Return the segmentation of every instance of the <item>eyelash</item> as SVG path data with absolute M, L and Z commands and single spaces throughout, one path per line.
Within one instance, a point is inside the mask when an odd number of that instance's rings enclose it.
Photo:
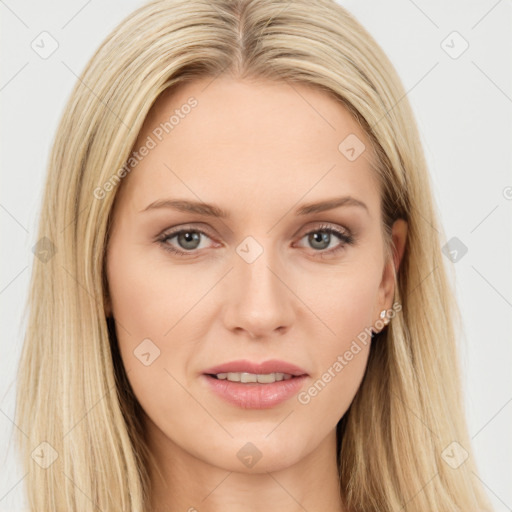
M 318 251 L 314 251 L 319 255 L 314 257 L 324 257 L 325 254 L 332 255 L 337 254 L 340 250 L 344 249 L 346 245 L 354 245 L 354 236 L 349 232 L 347 234 L 340 230 L 329 225 L 321 225 L 321 226 L 304 234 L 301 239 L 311 234 L 321 232 L 328 233 L 336 236 L 340 239 L 341 243 L 333 249 Z M 173 254 L 183 257 L 193 254 L 197 250 L 191 251 L 182 251 L 177 249 L 168 243 L 169 240 L 183 233 L 191 232 L 195 233 L 199 233 L 209 238 L 211 238 L 205 231 L 195 228 L 182 228 L 182 229 L 169 233 L 165 233 L 156 240 L 162 245 L 163 249 Z

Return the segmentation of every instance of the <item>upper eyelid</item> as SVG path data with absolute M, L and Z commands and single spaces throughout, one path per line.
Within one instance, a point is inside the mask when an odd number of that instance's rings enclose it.
M 349 237 L 353 236 L 353 231 L 344 226 L 339 226 L 333 223 L 326 221 L 316 221 L 319 223 L 302 230 L 298 230 L 294 236 L 295 237 L 302 233 L 301 238 L 312 232 L 325 230 L 330 228 L 335 231 L 339 231 L 346 236 Z M 172 238 L 181 233 L 188 230 L 191 231 L 199 232 L 211 239 L 215 239 L 215 237 L 209 234 L 208 230 L 202 227 L 196 227 L 198 226 L 184 224 L 183 227 L 170 228 L 169 230 L 164 230 L 157 238 L 157 240 L 164 240 Z
M 180 233 L 186 231 L 200 232 L 200 233 L 205 235 L 211 238 L 215 238 L 210 235 L 207 229 L 200 227 L 198 227 L 185 225 L 182 227 L 170 228 L 163 231 L 161 234 L 157 236 L 157 239 L 168 238 L 175 236 Z
M 314 225 L 296 231 L 296 234 L 300 233 L 303 229 L 306 234 L 311 231 L 324 229 L 327 228 L 331 228 L 336 229 L 348 232 L 349 234 L 353 231 L 346 226 L 341 225 L 328 221 L 317 221 L 312 223 Z M 161 232 L 160 236 L 171 234 L 175 234 L 185 230 L 196 231 L 203 232 L 208 235 L 208 227 L 198 226 L 194 224 L 184 224 L 171 228 L 167 228 Z

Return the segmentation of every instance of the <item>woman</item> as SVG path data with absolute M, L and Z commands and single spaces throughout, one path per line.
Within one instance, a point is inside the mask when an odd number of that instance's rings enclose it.
M 385 54 L 354 18 L 335 2 L 155 0 L 140 8 L 119 25 L 95 53 L 74 89 L 57 134 L 48 173 L 40 227 L 53 255 L 35 263 L 29 300 L 30 316 L 20 366 L 17 421 L 32 436 L 18 439 L 29 474 L 28 493 L 31 510 L 233 510 L 429 511 L 491 510 L 476 474 L 462 408 L 454 328 L 457 312 L 442 260 L 440 232 L 419 137 L 401 82 Z

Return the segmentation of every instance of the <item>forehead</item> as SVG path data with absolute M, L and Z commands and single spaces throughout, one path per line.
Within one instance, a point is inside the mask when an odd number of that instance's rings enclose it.
M 328 94 L 308 85 L 282 82 L 237 80 L 226 77 L 209 77 L 182 84 L 177 88 L 164 91 L 150 109 L 134 147 L 134 152 L 145 146 L 151 148 L 133 169 L 123 185 L 133 207 L 138 211 L 154 200 L 167 197 L 184 197 L 222 204 L 228 202 L 234 207 L 262 206 L 266 198 L 267 203 L 295 204 L 303 196 L 306 203 L 321 197 L 351 194 L 377 207 L 379 192 L 372 167 L 373 155 L 368 138 L 360 126 L 340 102 Z

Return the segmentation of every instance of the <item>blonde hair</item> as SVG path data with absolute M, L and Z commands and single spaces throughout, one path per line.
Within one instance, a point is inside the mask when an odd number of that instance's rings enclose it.
M 440 248 L 445 238 L 433 203 L 428 173 L 412 111 L 398 76 L 387 56 L 358 21 L 335 1 L 223 0 L 155 0 L 144 5 L 123 20 L 93 55 L 72 92 L 60 124 L 51 153 L 39 226 L 39 238 L 47 237 L 53 257 L 34 260 L 28 304 L 29 318 L 19 367 L 16 422 L 30 436 L 16 439 L 27 475 L 27 492 L 31 510 L 79 512 L 93 509 L 142 511 L 149 509 L 150 485 L 147 468 L 149 454 L 140 419 L 142 410 L 135 399 L 119 356 L 115 335 L 104 314 L 108 291 L 104 263 L 115 190 L 99 195 L 94 191 L 112 179 L 113 174 L 124 166 L 151 105 L 165 89 L 199 77 L 215 77 L 225 72 L 241 78 L 277 80 L 313 85 L 342 103 L 366 131 L 377 159 L 375 172 L 381 182 L 383 227 L 386 233 L 386 254 L 391 254 L 390 226 L 397 217 L 408 221 L 407 243 L 402 263 L 395 277 L 395 300 L 401 302 L 402 312 L 372 341 L 366 374 L 350 408 L 338 424 L 339 466 L 342 497 L 348 511 L 459 511 L 492 510 L 478 481 L 466 425 L 458 364 L 454 321 L 461 324 Z M 455 440 L 470 456 L 457 469 L 445 461 L 443 451 Z M 30 454 L 45 440 L 59 457 L 48 467 L 43 469 Z

